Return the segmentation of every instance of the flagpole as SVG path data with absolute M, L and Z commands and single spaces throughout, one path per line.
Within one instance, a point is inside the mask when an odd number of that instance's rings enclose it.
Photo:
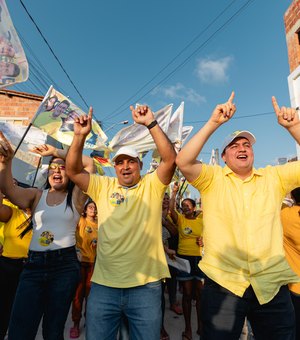
M 31 122 L 28 126 L 21 139 L 14 152 L 14 156 L 15 155 L 20 147 L 26 136 L 29 131 L 30 127 L 31 129 L 32 124 Z
M 31 187 L 35 187 L 34 186 L 38 172 L 39 169 L 42 161 L 42 157 L 40 157 L 36 170 L 35 174 Z

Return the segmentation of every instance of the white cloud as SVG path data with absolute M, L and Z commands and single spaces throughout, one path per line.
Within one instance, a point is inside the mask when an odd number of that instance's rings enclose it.
M 229 77 L 227 73 L 230 65 L 233 60 L 233 57 L 228 56 L 217 60 L 218 59 L 212 60 L 214 59 L 204 59 L 198 60 L 198 63 L 196 69 L 196 73 L 199 79 L 204 82 L 207 83 L 223 83 L 227 81 Z
M 197 93 L 194 89 L 190 88 L 186 88 L 182 83 L 177 83 L 177 84 L 166 87 L 161 87 L 155 90 L 156 91 L 151 94 L 157 95 L 158 93 L 163 94 L 166 98 L 173 99 L 178 99 L 187 102 L 191 102 L 195 104 L 199 104 L 205 102 L 206 102 L 206 98 Z

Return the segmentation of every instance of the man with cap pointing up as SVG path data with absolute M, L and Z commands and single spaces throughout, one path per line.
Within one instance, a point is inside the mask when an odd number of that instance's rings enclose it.
M 92 176 L 85 172 L 82 165 L 81 156 L 85 139 L 91 130 L 92 112 L 91 108 L 88 116 L 82 116 L 75 119 L 74 130 L 74 137 L 67 156 L 67 174 L 77 185 L 93 199 L 97 206 L 99 230 L 97 249 L 97 256 L 87 308 L 87 327 L 86 340 L 108 340 L 115 339 L 123 314 L 127 318 L 129 326 L 129 335 L 131 339 L 156 340 L 160 338 L 161 310 L 161 280 L 170 276 L 163 248 L 161 234 L 162 199 L 167 186 L 171 181 L 175 168 L 175 162 L 176 154 L 171 143 L 159 126 L 151 110 L 146 106 L 140 106 L 135 109 L 131 107 L 133 119 L 138 124 L 144 125 L 149 131 L 156 145 L 161 158 L 161 163 L 153 173 L 141 176 L 142 164 L 135 149 L 128 146 L 123 147 L 118 150 L 113 159 L 116 177 Z
M 300 184 L 300 162 L 293 162 L 282 165 L 257 169 L 253 168 L 254 156 L 252 146 L 255 142 L 255 136 L 247 131 L 236 131 L 226 138 L 221 151 L 222 158 L 226 165 L 223 169 L 220 165 L 211 166 L 203 164 L 196 159 L 209 137 L 224 123 L 230 120 L 236 111 L 233 92 L 227 102 L 216 106 L 210 118 L 178 154 L 176 162 L 186 179 L 200 192 L 203 206 L 204 229 L 203 234 L 205 253 L 199 266 L 207 276 L 202 294 L 203 332 L 201 339 L 208 340 L 230 340 L 239 339 L 246 316 L 250 322 L 256 339 L 277 339 L 283 340 L 294 339 L 294 329 L 295 323 L 294 312 L 286 283 L 300 281 L 288 265 L 283 248 L 282 229 L 280 218 L 281 203 L 285 195 Z M 284 107 L 280 109 L 274 96 L 272 102 L 279 124 L 286 128 L 296 141 L 300 143 L 300 122 L 296 110 Z

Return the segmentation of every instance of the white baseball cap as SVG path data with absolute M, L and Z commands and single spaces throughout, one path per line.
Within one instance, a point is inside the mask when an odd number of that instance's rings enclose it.
M 117 159 L 117 157 L 121 155 L 125 155 L 129 156 L 133 158 L 139 158 L 139 155 L 137 151 L 133 148 L 129 146 L 123 146 L 118 150 L 112 159 L 112 163 L 113 162 Z
M 221 150 L 222 150 L 221 154 L 223 154 L 226 148 L 234 139 L 244 137 L 242 138 L 246 138 L 251 144 L 252 145 L 256 142 L 256 138 L 255 137 L 251 132 L 243 130 L 243 131 L 238 130 L 236 131 L 235 131 L 226 137 L 223 143 Z

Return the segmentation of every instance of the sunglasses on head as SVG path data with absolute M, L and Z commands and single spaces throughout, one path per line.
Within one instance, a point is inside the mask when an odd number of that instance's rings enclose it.
M 54 170 L 58 169 L 61 170 L 65 170 L 65 166 L 64 164 L 54 163 L 50 163 L 49 166 L 49 170 Z

